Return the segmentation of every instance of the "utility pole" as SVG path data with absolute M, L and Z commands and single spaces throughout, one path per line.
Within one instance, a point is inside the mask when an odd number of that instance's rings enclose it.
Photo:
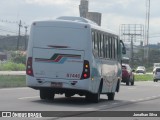
M 25 28 L 25 50 L 27 50 L 27 33 L 28 29 L 27 31 L 28 27 L 28 26 L 23 27 Z
M 21 28 L 22 26 L 21 19 L 18 25 L 19 27 L 18 35 L 17 46 L 17 50 L 19 50 L 19 46 L 20 38 Z
M 146 6 L 147 7 L 146 10 L 146 17 L 145 30 L 145 36 L 146 50 L 144 46 L 144 58 L 146 58 L 147 66 L 149 63 L 149 31 L 150 17 L 150 0 L 145 0 L 147 1 Z

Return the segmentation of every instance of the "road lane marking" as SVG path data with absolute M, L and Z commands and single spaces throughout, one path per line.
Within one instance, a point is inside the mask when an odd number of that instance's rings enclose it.
M 134 100 L 130 100 L 133 102 L 138 102 L 142 101 L 151 100 L 155 98 L 159 98 L 160 96 L 160 95 L 156 95 L 158 96 L 153 96 L 142 98 Z
M 96 109 L 94 108 L 86 108 L 86 110 L 91 110 L 89 111 Z
M 136 101 L 141 101 L 146 100 L 142 98 L 141 98 Z
M 131 90 L 137 89 L 138 88 L 127 88 Z
M 118 103 L 113 103 L 113 105 L 120 104 Z
M 131 102 L 136 102 L 138 100 L 131 100 Z
M 156 98 L 160 96 L 158 96 L 151 96 L 151 98 Z
M 30 97 L 22 97 L 17 99 L 21 99 L 19 100 L 27 99 L 38 98 L 40 96 L 34 96 Z
M 109 105 L 100 105 L 102 106 L 98 106 L 101 107 L 107 107 Z

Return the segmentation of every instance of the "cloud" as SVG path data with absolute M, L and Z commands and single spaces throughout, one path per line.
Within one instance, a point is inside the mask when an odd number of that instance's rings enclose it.
M 52 4 L 56 5 L 60 5 L 69 3 L 73 0 L 24 0 L 27 2 L 25 3 L 32 4 L 47 5 L 54 5 Z
M 79 16 L 79 8 L 80 0 L 0 0 L 0 15 L 4 17 L 0 19 L 4 19 L 12 21 L 19 21 L 20 19 L 25 22 L 29 24 L 34 20 L 47 19 L 53 19 L 60 16 Z M 146 12 L 146 1 L 148 0 L 89 0 L 89 11 L 93 13 L 93 11 L 102 13 L 102 25 L 104 28 L 108 28 L 114 30 L 118 32 L 120 23 L 121 24 L 145 24 Z M 160 15 L 159 13 L 160 7 L 159 8 L 160 0 L 152 0 L 151 3 L 150 25 L 150 33 L 160 33 Z

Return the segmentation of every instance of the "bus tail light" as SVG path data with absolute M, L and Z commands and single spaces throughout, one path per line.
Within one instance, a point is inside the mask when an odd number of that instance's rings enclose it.
M 81 74 L 81 79 L 86 79 L 90 77 L 90 70 L 89 61 L 85 60 L 84 59 L 83 69 L 82 76 Z
M 32 63 L 32 57 L 28 57 L 26 69 L 26 74 L 30 76 L 33 76 L 33 72 Z

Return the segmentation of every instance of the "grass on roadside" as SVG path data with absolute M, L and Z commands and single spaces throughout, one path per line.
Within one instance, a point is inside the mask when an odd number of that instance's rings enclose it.
M 26 85 L 25 75 L 21 76 L 13 75 L 0 75 L 0 88 L 16 87 L 25 87 Z
M 149 81 L 153 80 L 153 75 L 151 74 L 135 74 L 135 81 Z
M 24 71 L 26 68 L 24 64 L 20 63 L 16 63 L 8 61 L 9 62 L 1 63 L 0 64 L 0 71 Z

